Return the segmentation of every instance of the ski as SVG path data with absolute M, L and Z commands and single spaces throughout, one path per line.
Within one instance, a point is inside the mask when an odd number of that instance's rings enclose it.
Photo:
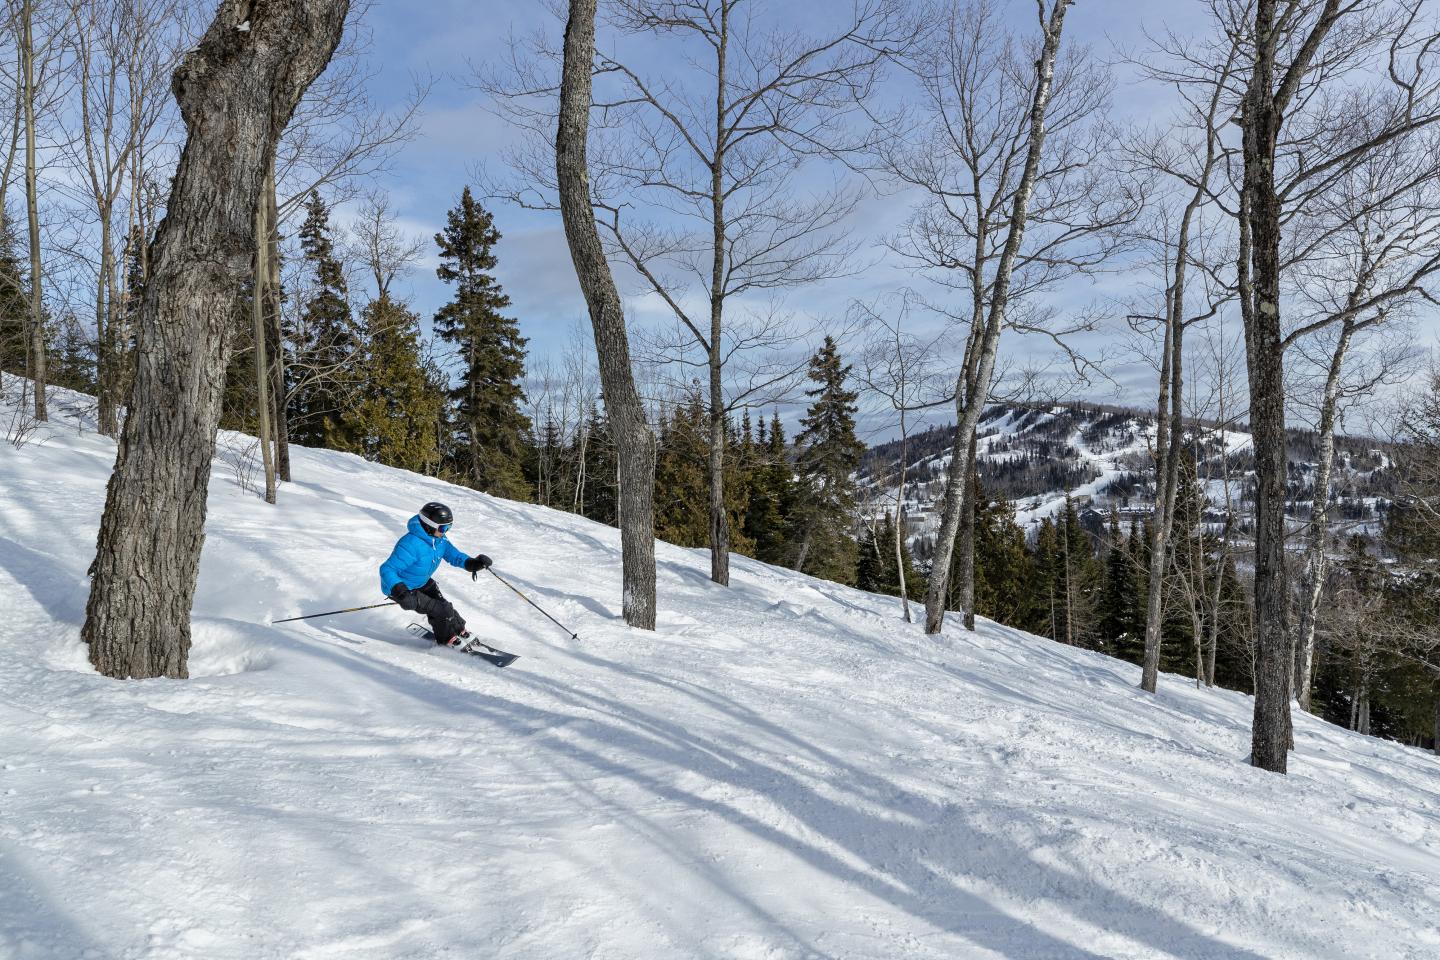
M 495 648 L 477 639 L 472 639 L 466 646 L 449 648 L 459 652 L 478 657 L 498 668 L 506 667 L 518 659 L 517 655 Z M 431 629 L 420 624 L 411 624 L 408 628 L 412 633 L 432 643 L 437 641 Z

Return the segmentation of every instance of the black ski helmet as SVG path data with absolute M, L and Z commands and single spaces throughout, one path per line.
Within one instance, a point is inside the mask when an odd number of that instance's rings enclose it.
M 449 507 L 442 503 L 436 502 L 429 502 L 420 509 L 419 514 L 423 524 L 433 530 L 453 524 L 453 514 Z

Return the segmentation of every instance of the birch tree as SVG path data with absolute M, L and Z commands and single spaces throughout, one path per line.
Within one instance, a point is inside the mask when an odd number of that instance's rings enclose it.
M 134 406 L 125 421 L 107 494 L 82 638 L 98 671 L 113 678 L 187 677 L 190 640 L 190 612 L 198 571 L 209 479 L 237 296 L 252 272 L 256 212 L 275 145 L 306 89 L 324 69 L 340 40 L 349 0 L 223 0 L 207 30 L 176 69 L 171 85 L 188 134 L 154 246 L 152 275 L 140 307 Z
M 1134 214 L 1126 201 L 1110 206 L 1111 190 L 1091 191 L 1081 157 L 1098 155 L 1101 144 L 1082 128 L 1104 102 L 1107 86 L 1086 66 L 1069 60 L 1056 70 L 1065 15 L 1073 0 L 1038 3 L 1039 48 L 1030 67 L 986 6 L 950 10 L 938 35 L 911 67 L 924 94 L 925 136 L 915 146 L 893 145 L 876 152 L 883 168 L 900 181 L 928 194 L 895 247 L 921 265 L 957 278 L 946 282 L 967 293 L 968 337 L 954 392 L 957 432 L 946 481 L 940 530 L 928 584 L 926 630 L 936 634 L 941 628 L 956 537 L 963 524 L 973 465 L 973 434 L 993 385 L 1001 333 L 1008 325 L 1034 328 L 1011 303 L 1080 267 L 1102 263 L 1112 246 L 1084 241 L 1102 236 L 1091 227 L 1101 222 L 1121 222 Z M 1041 211 L 1030 246 L 1025 243 L 1031 213 Z M 1047 137 L 1054 131 L 1062 149 L 1046 153 Z

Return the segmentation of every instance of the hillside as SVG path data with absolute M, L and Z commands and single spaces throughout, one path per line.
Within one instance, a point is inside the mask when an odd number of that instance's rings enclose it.
M 1112 507 L 1126 519 L 1148 517 L 1153 510 L 1155 421 L 1152 414 L 1128 408 L 1073 403 L 1033 407 L 998 405 L 987 408 L 977 429 L 977 460 L 982 486 L 988 495 L 1014 501 L 1019 522 L 1028 529 L 1062 508 L 1067 496 L 1096 512 L 1086 523 L 1097 533 Z M 1220 430 L 1209 424 L 1190 424 L 1186 435 L 1196 463 L 1195 475 L 1204 485 L 1214 523 L 1233 511 L 1241 535 L 1249 531 L 1254 509 L 1253 456 L 1248 432 L 1242 429 Z M 1332 485 L 1334 529 L 1374 532 L 1394 493 L 1389 443 L 1364 437 L 1339 436 Z M 906 512 L 916 537 L 933 537 L 954 435 L 953 425 L 920 432 L 906 442 L 907 485 Z M 1314 432 L 1296 429 L 1288 435 L 1287 513 L 1296 526 L 1308 516 L 1318 455 Z M 868 450 L 858 476 L 874 507 L 893 506 L 902 444 L 893 440 Z
M 706 553 L 659 545 L 660 629 L 636 633 L 619 620 L 619 533 L 565 513 L 507 502 L 333 452 L 295 449 L 295 480 L 270 508 L 217 462 L 196 608 L 191 681 L 111 682 L 92 673 L 79 640 L 94 540 L 114 450 L 62 399 L 57 422 L 22 447 L 0 446 L 0 957 L 248 960 L 346 958 L 877 958 L 1429 958 L 1440 954 L 1440 761 L 1301 716 L 1288 778 L 1248 767 L 1250 700 L 1165 675 L 1157 698 L 1139 693 L 1133 666 L 986 623 L 972 636 L 952 623 L 938 640 L 899 620 L 896 602 L 735 557 L 730 590 L 708 583 Z M 375 569 L 418 504 L 433 498 L 455 507 L 457 544 L 492 555 L 497 568 L 580 633 L 574 642 L 497 583 L 447 568 L 437 576 L 480 633 L 523 658 L 503 672 L 407 637 L 408 616 L 396 608 L 274 627 L 269 620 L 380 600 Z

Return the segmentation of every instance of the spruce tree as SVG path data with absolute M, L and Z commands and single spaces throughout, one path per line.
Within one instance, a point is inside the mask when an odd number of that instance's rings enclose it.
M 1095 637 L 1101 650 L 1113 656 L 1131 658 L 1137 651 L 1143 655 L 1143 617 L 1138 602 L 1137 576 L 1129 546 L 1120 528 L 1118 511 L 1112 509 L 1109 522 L 1104 576 L 1097 608 Z
M 790 537 L 791 517 L 794 507 L 794 480 L 785 433 L 777 414 L 773 418 L 768 428 L 764 419 L 760 421 L 755 450 L 756 464 L 753 471 L 750 496 L 747 502 L 742 526 L 744 535 L 753 544 L 754 556 L 763 562 L 779 565 L 788 565 L 793 562 Z
M 304 303 L 299 322 L 296 376 L 300 383 L 290 415 L 292 440 L 304 444 L 363 453 L 364 441 L 345 425 L 355 389 L 361 379 L 360 368 L 365 348 L 349 307 L 347 284 L 331 238 L 328 208 L 318 193 L 313 191 L 305 206 L 307 216 L 299 232 L 303 258 L 310 274 L 311 290 Z
M 359 442 L 367 459 L 411 471 L 434 474 L 438 469 L 440 432 L 443 420 L 444 386 L 423 362 L 418 316 L 384 292 L 366 306 L 361 315 L 367 349 L 359 368 L 360 378 L 353 406 L 342 414 L 339 431 L 346 437 Z
M 865 450 L 855 433 L 856 393 L 845 387 L 851 368 L 842 365 L 834 339 L 827 336 L 821 349 L 810 360 L 808 378 L 817 385 L 806 393 L 812 401 L 801 423 L 802 429 L 796 440 L 798 474 L 805 494 L 801 546 L 795 569 L 843 582 L 853 579 L 857 546 L 849 534 L 855 509 L 854 473 Z
M 27 269 L 20 253 L 19 242 L 4 211 L 0 209 L 0 372 L 22 375 L 27 371 L 26 325 L 30 310 L 30 294 Z
M 669 417 L 661 417 L 657 449 L 655 500 L 655 529 L 657 538 L 685 547 L 701 547 L 707 545 L 709 532 L 707 457 L 709 432 L 707 408 L 700 392 L 695 389 L 684 403 L 677 405 Z
M 974 500 L 976 510 L 974 576 L 975 588 L 974 601 L 976 614 L 1019 629 L 1034 630 L 1044 625 L 1037 620 L 1032 584 L 1034 577 L 1034 561 L 1026 547 L 1025 532 L 1016 521 L 1013 504 L 1006 500 L 989 498 L 984 493 L 977 479 Z M 951 575 L 951 590 L 958 598 L 959 576 Z M 958 606 L 958 600 L 952 600 L 950 606 Z
M 579 512 L 588 519 L 618 527 L 618 467 L 614 443 L 610 433 L 608 419 L 601 407 L 594 406 L 586 423 L 575 439 L 576 450 L 573 455 L 577 465 L 574 496 L 579 505 Z
M 520 336 L 516 321 L 501 314 L 511 303 L 491 272 L 498 262 L 493 249 L 501 236 L 490 213 L 474 200 L 468 186 L 463 190 L 458 206 L 449 211 L 445 230 L 434 237 L 440 252 L 439 279 L 455 285 L 454 298 L 437 312 L 433 321 L 436 335 L 453 346 L 460 362 L 458 381 L 450 395 L 454 406 L 455 437 L 448 455 L 459 477 L 477 489 L 511 499 L 528 500 L 531 492 L 524 469 L 531 425 L 522 408 L 525 398 L 522 386 L 526 339 Z

